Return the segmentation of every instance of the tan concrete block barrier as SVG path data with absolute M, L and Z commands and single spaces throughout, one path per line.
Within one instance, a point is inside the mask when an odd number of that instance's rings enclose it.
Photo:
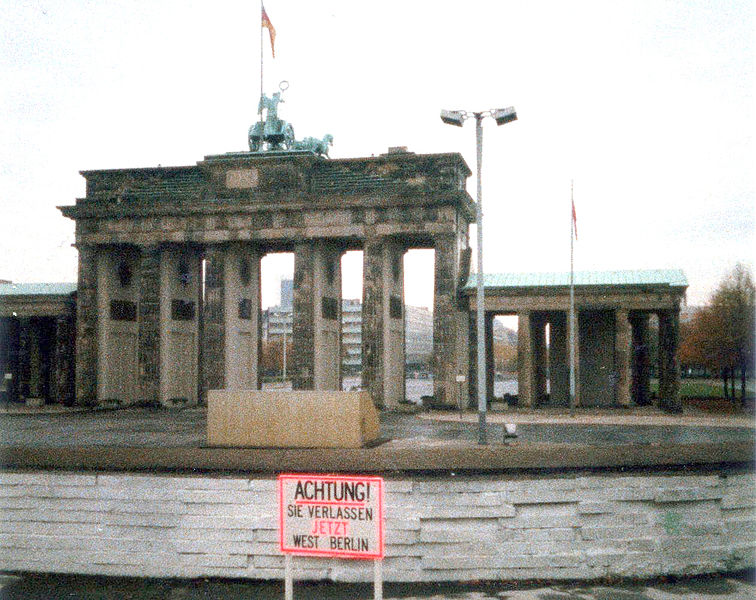
M 238 447 L 349 448 L 358 448 L 377 440 L 379 433 L 379 422 L 377 412 L 367 392 L 308 391 L 210 390 L 208 394 L 207 443 L 211 446 Z

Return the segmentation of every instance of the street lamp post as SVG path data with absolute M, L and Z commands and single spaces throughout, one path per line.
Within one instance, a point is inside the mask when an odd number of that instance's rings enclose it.
M 482 190 L 482 121 L 484 117 L 491 116 L 499 126 L 518 119 L 514 106 L 502 109 L 494 109 L 478 112 L 457 111 L 441 110 L 441 118 L 444 123 L 461 127 L 466 119 L 475 117 L 476 133 L 477 191 L 476 214 L 477 244 L 476 307 L 477 355 L 477 390 L 479 423 L 478 442 L 481 446 L 487 444 L 486 414 L 487 410 L 486 387 L 486 373 L 484 315 L 485 305 L 484 298 L 483 263 Z

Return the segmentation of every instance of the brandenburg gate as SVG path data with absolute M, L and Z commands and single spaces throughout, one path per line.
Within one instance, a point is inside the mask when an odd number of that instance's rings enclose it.
M 293 389 L 336 390 L 341 387 L 341 255 L 348 250 L 363 250 L 363 384 L 379 407 L 393 408 L 404 397 L 403 254 L 410 248 L 435 249 L 433 361 L 434 395 L 439 403 L 457 405 L 459 388 L 454 376 L 465 372 L 469 317 L 457 294 L 469 272 L 468 228 L 474 217 L 474 205 L 464 186 L 470 170 L 459 153 L 417 155 L 399 147 L 372 158 L 327 159 L 322 150 L 293 140 L 287 148 L 272 144 L 273 150 L 209 156 L 192 166 L 84 171 L 87 195 L 61 211 L 75 222 L 79 263 L 77 313 L 76 394 L 77 403 L 156 403 L 166 406 L 201 404 L 208 389 L 259 389 L 261 381 L 258 365 L 261 341 L 260 259 L 267 253 L 285 251 L 294 253 Z

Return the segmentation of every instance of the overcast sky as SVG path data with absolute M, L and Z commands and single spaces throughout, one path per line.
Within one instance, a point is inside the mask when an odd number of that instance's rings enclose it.
M 754 7 L 751 1 L 443 1 L 267 0 L 266 10 L 277 31 L 275 61 L 265 39 L 265 89 L 270 95 L 284 79 L 290 83 L 279 115 L 293 124 L 298 138 L 334 134 L 332 157 L 371 156 L 401 144 L 418 153 L 460 152 L 475 170 L 474 125 L 469 121 L 463 129 L 443 125 L 438 116 L 441 108 L 475 110 L 515 105 L 520 120 L 499 128 L 489 119 L 484 126 L 483 193 L 486 272 L 569 270 L 569 204 L 572 179 L 578 216 L 577 269 L 683 268 L 690 283 L 688 303 L 702 304 L 721 277 L 739 261 L 752 265 L 754 246 Z M 76 281 L 73 225 L 55 207 L 71 204 L 85 192 L 80 170 L 196 164 L 207 155 L 246 149 L 247 128 L 255 120 L 260 82 L 260 9 L 257 0 L 178 1 L 162 0 L 5 0 L 0 25 L 0 130 L 3 142 L 0 151 L 0 278 L 22 281 Z M 407 303 L 428 306 L 432 301 L 432 257 L 426 252 L 407 256 Z M 291 270 L 292 260 L 265 260 L 265 304 L 278 302 L 277 280 Z M 359 255 L 348 255 L 344 265 L 345 297 L 358 296 L 361 285 Z M 475 195 L 475 177 L 469 178 L 468 190 Z

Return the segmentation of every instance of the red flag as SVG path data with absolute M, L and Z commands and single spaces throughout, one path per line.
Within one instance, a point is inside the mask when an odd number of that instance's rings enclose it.
M 275 47 L 274 45 L 276 33 L 275 29 L 267 15 L 264 7 L 261 3 L 262 14 L 261 15 L 261 27 L 268 29 L 269 33 L 270 40 L 272 53 L 273 58 L 275 58 Z
M 576 217 L 576 212 L 575 207 L 574 200 L 572 200 L 572 220 L 573 228 L 575 239 L 576 241 L 578 238 L 577 228 Z

